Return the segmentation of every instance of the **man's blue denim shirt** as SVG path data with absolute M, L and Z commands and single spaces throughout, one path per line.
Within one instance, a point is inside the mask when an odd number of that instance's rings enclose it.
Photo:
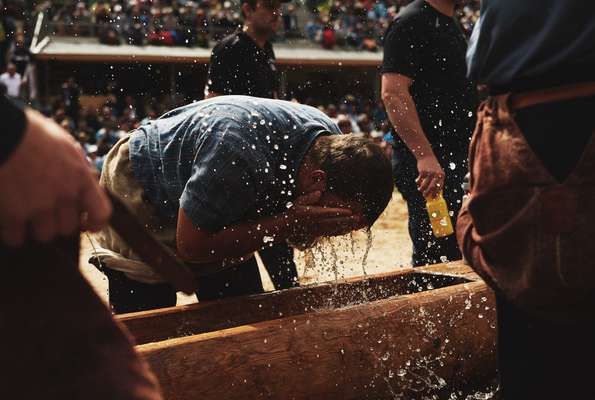
M 243 96 L 223 96 L 186 105 L 173 110 L 132 132 L 130 140 L 130 158 L 134 175 L 144 189 L 148 201 L 156 206 L 161 216 L 174 224 L 180 206 L 195 225 L 204 229 L 215 231 L 244 220 L 270 215 L 283 211 L 296 196 L 297 173 L 304 156 L 316 138 L 324 134 L 340 134 L 340 130 L 332 120 L 315 108 L 291 102 Z

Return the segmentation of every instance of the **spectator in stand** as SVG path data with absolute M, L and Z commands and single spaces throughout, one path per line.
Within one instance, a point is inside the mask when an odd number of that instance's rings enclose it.
M 16 30 L 16 26 L 14 21 L 10 16 L 6 15 L 5 8 L 0 5 L 0 71 L 4 70 L 6 66 L 7 53 L 11 46 Z
M 324 29 L 322 35 L 322 47 L 328 50 L 332 50 L 335 46 L 337 41 L 336 38 L 335 31 L 333 27 L 329 25 L 327 25 Z
M 86 35 L 90 32 L 91 24 L 91 15 L 84 1 L 79 1 L 76 5 L 76 7 L 72 15 L 72 32 L 74 36 Z
M 370 138 L 372 129 L 371 123 L 369 118 L 367 114 L 363 113 L 359 115 L 358 116 L 356 121 L 359 129 L 358 135 L 363 136 L 363 137 Z
M 23 81 L 21 75 L 17 71 L 16 64 L 10 63 L 7 67 L 7 71 L 0 75 L 0 81 L 6 88 L 6 95 L 11 98 L 16 99 L 20 98 L 20 94 Z
M 202 8 L 198 8 L 196 12 L 195 20 L 196 38 L 196 43 L 198 46 L 206 48 L 209 47 L 209 24 L 206 11 Z
M 111 119 L 103 121 L 103 127 L 97 131 L 95 139 L 98 145 L 107 153 L 112 146 L 116 144 L 118 140 L 124 136 L 126 132 L 125 132 L 119 128 L 115 118 L 112 117 Z
M 282 13 L 283 17 L 284 33 L 285 38 L 291 38 L 299 36 L 298 18 L 297 15 L 296 4 L 292 3 L 283 3 L 282 8 L 283 9 Z
M 343 134 L 349 134 L 353 133 L 353 128 L 352 123 L 350 119 L 347 115 L 343 114 L 339 114 L 337 118 L 337 124 L 339 128 Z
M 23 79 L 25 78 L 26 70 L 28 66 L 31 59 L 31 54 L 29 48 L 26 44 L 24 34 L 21 32 L 16 35 L 15 41 L 8 53 L 8 58 L 16 67 L 17 73 L 19 73 Z
M 80 107 L 79 100 L 81 94 L 81 90 L 73 77 L 71 77 L 64 82 L 61 87 L 62 100 L 64 104 L 66 113 L 75 123 L 79 121 L 79 115 L 78 115 Z
M 130 16 L 128 22 L 128 26 L 125 27 L 124 30 L 126 38 L 126 42 L 131 45 L 143 45 L 145 41 L 146 33 L 147 19 L 142 15 L 140 6 L 136 4 L 131 8 Z

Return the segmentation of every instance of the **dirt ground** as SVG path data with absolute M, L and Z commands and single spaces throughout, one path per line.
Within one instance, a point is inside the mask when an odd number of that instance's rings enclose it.
M 367 259 L 364 261 L 368 240 L 367 232 L 359 231 L 354 233 L 350 236 L 339 237 L 323 241 L 310 251 L 304 252 L 296 251 L 295 259 L 297 264 L 300 283 L 304 285 L 341 278 L 391 271 L 409 265 L 411 254 L 411 244 L 407 230 L 407 208 L 399 193 L 395 192 L 391 201 L 382 216 L 374 225 L 372 229 L 372 238 Z M 81 238 L 81 249 L 80 266 L 83 273 L 104 301 L 107 301 L 107 278 L 87 262 L 93 251 L 92 237 L 84 233 Z M 274 290 L 265 269 L 260 265 L 260 270 L 265 290 Z M 188 296 L 178 293 L 178 305 L 196 302 L 196 296 Z

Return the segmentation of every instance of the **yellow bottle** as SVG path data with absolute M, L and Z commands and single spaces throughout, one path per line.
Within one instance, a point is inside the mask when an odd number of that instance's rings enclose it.
M 446 202 L 441 191 L 436 198 L 426 198 L 426 207 L 434 236 L 438 238 L 448 236 L 454 233 L 452 223 Z

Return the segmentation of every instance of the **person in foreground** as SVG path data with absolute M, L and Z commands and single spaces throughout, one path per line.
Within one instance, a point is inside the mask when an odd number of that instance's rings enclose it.
M 0 114 L 4 120 L 0 140 L 0 262 L 5 274 L 0 284 L 0 327 L 0 342 L 8 344 L 3 351 L 3 363 L 11 366 L 3 370 L 3 394 L 6 398 L 158 400 L 162 398 L 156 378 L 134 350 L 132 341 L 124 328 L 115 321 L 110 312 L 78 270 L 78 245 L 70 253 L 60 245 L 66 242 L 77 244 L 82 229 L 97 230 L 106 225 L 111 213 L 110 202 L 98 183 L 96 174 L 85 158 L 83 151 L 70 135 L 54 122 L 33 110 L 19 106 L 5 97 L 0 95 Z M 52 255 L 54 259 L 45 259 L 39 254 Z
M 122 197 L 157 238 L 173 248 L 197 273 L 199 286 L 197 297 L 202 300 L 257 293 L 264 291 L 256 264 L 233 265 L 252 257 L 254 252 L 272 245 L 287 242 L 299 247 L 311 246 L 319 237 L 340 235 L 372 225 L 387 205 L 392 195 L 390 163 L 379 147 L 369 140 L 341 134 L 339 128 L 323 113 L 311 107 L 285 101 L 243 96 L 222 96 L 181 107 L 138 129 L 122 140 L 108 154 L 102 173 L 101 184 Z M 111 229 L 104 229 L 99 236 L 101 268 L 109 278 L 110 302 L 116 313 L 128 312 L 176 305 L 176 291 L 139 260 Z
M 500 388 L 504 399 L 562 399 L 595 398 L 590 365 L 595 357 L 595 248 L 592 243 L 595 232 L 595 145 L 593 141 L 595 100 L 595 5 L 577 0 L 565 1 L 520 2 L 511 0 L 483 0 L 480 21 L 474 31 L 468 57 L 470 76 L 489 88 L 490 97 L 480 106 L 477 125 L 470 148 L 470 194 L 462 207 L 457 228 L 459 244 L 466 259 L 496 292 L 498 323 L 498 345 Z

